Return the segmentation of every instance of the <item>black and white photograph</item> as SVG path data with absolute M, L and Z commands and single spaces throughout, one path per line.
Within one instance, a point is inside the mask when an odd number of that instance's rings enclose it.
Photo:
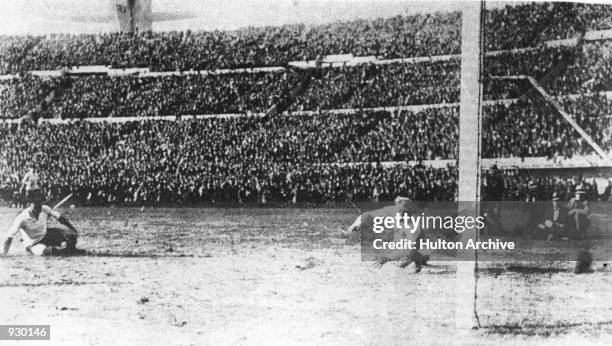
M 612 345 L 612 1 L 382 0 L 0 0 L 0 345 Z

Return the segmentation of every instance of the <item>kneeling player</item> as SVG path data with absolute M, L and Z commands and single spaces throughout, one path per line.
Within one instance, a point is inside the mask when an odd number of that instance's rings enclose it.
M 373 220 L 374 216 L 393 216 L 406 214 L 413 215 L 417 212 L 413 201 L 408 198 L 399 196 L 395 200 L 395 205 L 363 213 L 346 229 L 342 233 L 347 236 L 349 236 L 351 240 L 360 239 L 363 234 L 373 229 Z M 420 272 L 423 265 L 426 265 L 431 256 L 422 254 L 417 250 L 398 250 L 396 251 L 388 251 L 383 255 L 377 256 L 374 260 L 374 266 L 380 268 L 386 263 L 392 261 L 400 261 L 400 268 L 404 268 L 413 262 L 415 265 L 416 272 Z M 408 233 L 404 230 L 399 230 L 393 229 L 394 240 L 398 240 L 404 238 L 416 241 L 421 234 L 421 229 L 413 233 Z
M 67 219 L 58 212 L 47 205 L 43 205 L 40 197 L 36 196 L 31 202 L 31 205 L 20 213 L 14 221 L 6 236 L 4 244 L 4 255 L 8 253 L 13 237 L 21 230 L 22 239 L 28 253 L 39 256 L 61 256 L 83 254 L 85 251 L 76 248 L 78 234 L 76 230 Z M 64 227 L 52 228 L 48 228 L 47 224 L 49 216 L 57 219 Z M 67 243 L 65 247 L 61 247 L 63 242 Z

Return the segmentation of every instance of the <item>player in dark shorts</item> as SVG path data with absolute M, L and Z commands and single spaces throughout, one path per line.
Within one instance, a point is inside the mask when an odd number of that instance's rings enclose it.
M 22 239 L 27 252 L 30 254 L 40 256 L 60 256 L 84 254 L 85 251 L 76 248 L 78 233 L 72 224 L 63 216 L 58 212 L 47 205 L 42 205 L 42 199 L 38 197 L 33 197 L 30 206 L 24 210 L 17 216 L 5 237 L 3 251 L 5 255 L 7 254 L 14 236 L 21 231 Z M 47 225 L 49 216 L 58 220 L 62 227 L 48 227 Z

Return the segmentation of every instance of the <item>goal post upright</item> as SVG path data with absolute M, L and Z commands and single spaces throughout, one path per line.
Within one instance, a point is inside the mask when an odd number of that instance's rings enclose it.
M 483 54 L 482 17 L 484 13 L 484 1 L 465 1 L 463 5 L 462 15 L 461 46 L 459 134 L 458 170 L 458 202 L 459 214 L 477 216 L 479 211 L 481 163 L 480 161 L 482 120 L 481 111 L 482 92 L 481 77 Z M 455 325 L 457 329 L 470 329 L 478 326 L 476 311 L 476 287 L 477 255 L 475 251 L 467 257 L 463 256 L 457 262 L 457 267 L 455 289 L 456 298 Z M 476 229 L 468 229 L 460 235 L 464 241 L 468 239 L 477 237 Z

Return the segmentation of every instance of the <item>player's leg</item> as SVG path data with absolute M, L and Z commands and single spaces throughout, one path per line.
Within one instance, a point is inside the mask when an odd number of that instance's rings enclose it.
M 76 247 L 78 235 L 74 232 L 66 227 L 61 226 L 57 227 L 48 228 L 45 238 L 47 245 L 59 247 L 64 241 L 66 244 L 66 249 L 75 249 Z
M 56 247 L 52 246 L 48 246 L 42 243 L 38 243 L 29 247 L 28 247 L 27 251 L 31 254 L 37 256 L 67 256 L 74 255 L 81 250 Z
M 408 266 L 410 264 L 414 262 L 415 266 L 415 270 L 417 273 L 421 271 L 422 267 L 422 266 L 426 265 L 430 258 L 430 257 L 431 256 L 422 254 L 419 251 L 415 250 L 409 254 L 400 265 L 400 268 L 404 268 Z
M 51 256 L 52 254 L 52 249 L 44 244 L 40 243 L 38 243 L 28 247 L 26 250 L 31 254 L 37 256 Z
M 572 237 L 576 239 L 583 239 L 584 225 L 580 215 L 578 213 L 574 213 L 571 218 L 569 223 L 571 227 L 570 228 L 572 232 Z

